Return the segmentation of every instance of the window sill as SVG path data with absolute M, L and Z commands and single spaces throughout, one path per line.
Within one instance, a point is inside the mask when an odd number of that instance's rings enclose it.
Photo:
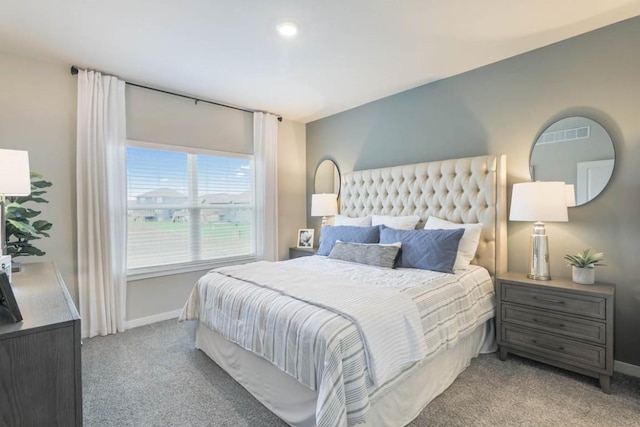
M 161 266 L 157 266 L 132 270 L 127 271 L 127 280 L 128 282 L 157 277 L 200 271 L 209 270 L 220 267 L 247 263 L 257 261 L 256 256 L 244 256 L 207 261 Z

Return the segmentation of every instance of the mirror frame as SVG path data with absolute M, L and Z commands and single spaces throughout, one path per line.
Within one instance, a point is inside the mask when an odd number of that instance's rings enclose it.
M 333 165 L 337 174 L 338 178 L 337 192 L 336 193 L 338 198 L 340 196 L 341 186 L 341 173 L 339 168 L 336 162 L 331 158 L 322 158 L 318 163 L 315 170 L 313 180 L 313 187 L 314 193 L 318 193 L 317 188 L 318 171 L 323 164 L 328 161 Z
M 615 171 L 615 167 L 617 159 L 615 145 L 610 132 L 598 121 L 586 115 L 573 114 L 573 115 L 562 116 L 551 121 L 546 124 L 536 136 L 531 147 L 528 164 L 529 166 L 529 174 L 532 180 L 532 181 L 541 180 L 536 174 L 532 162 L 534 150 L 541 136 L 553 126 L 562 121 L 568 119 L 584 119 L 599 126 L 606 134 L 609 140 L 611 146 L 613 163 L 612 170 L 606 183 L 597 195 L 583 203 L 568 207 L 574 207 L 583 206 L 597 199 L 609 186 L 613 178 Z M 577 193 L 575 198 L 577 203 Z M 577 192 L 577 188 L 573 190 Z

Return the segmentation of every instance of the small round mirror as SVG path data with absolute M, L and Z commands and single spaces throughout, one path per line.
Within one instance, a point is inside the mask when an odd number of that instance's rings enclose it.
M 575 202 L 576 207 L 587 203 L 597 197 L 606 187 L 613 173 L 615 159 L 615 155 L 613 143 L 608 133 L 599 123 L 584 117 L 569 117 L 555 122 L 543 131 L 536 140 L 533 146 L 530 159 L 530 169 L 532 181 L 563 181 L 567 184 L 573 185 Z
M 314 193 L 326 193 L 339 194 L 340 190 L 340 172 L 335 162 L 330 159 L 325 159 L 319 163 L 316 169 L 314 180 Z

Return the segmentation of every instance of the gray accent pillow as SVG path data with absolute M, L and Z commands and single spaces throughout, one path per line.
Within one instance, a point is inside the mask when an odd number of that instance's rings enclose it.
M 380 228 L 378 226 L 370 227 L 346 226 L 336 226 L 324 225 L 321 229 L 319 249 L 318 248 L 317 255 L 328 256 L 337 240 L 344 242 L 355 243 L 379 243 Z
M 400 244 L 394 245 L 367 244 L 359 243 L 349 243 L 340 241 L 336 241 L 334 246 L 329 255 L 329 258 L 334 259 L 363 264 L 388 268 L 393 268 L 400 249 Z
M 464 233 L 464 229 L 410 230 L 399 230 L 382 226 L 380 233 L 380 243 L 388 243 L 402 242 L 402 247 L 397 267 L 414 268 L 443 272 L 452 274 L 457 254 L 459 243 Z

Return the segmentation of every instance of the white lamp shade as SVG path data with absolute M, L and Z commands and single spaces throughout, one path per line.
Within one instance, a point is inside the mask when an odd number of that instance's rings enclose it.
M 511 201 L 510 220 L 514 221 L 553 222 L 568 222 L 567 197 L 566 183 L 562 182 L 529 182 L 513 184 L 513 188 Z
M 20 150 L 16 150 L 0 149 L 0 195 L 9 196 L 25 196 L 30 194 L 31 190 L 30 174 L 28 152 Z
M 337 214 L 337 194 L 327 193 L 320 194 L 312 194 L 311 209 L 311 216 L 332 216 Z
M 566 184 L 565 188 L 566 192 L 566 201 L 567 207 L 575 207 L 576 205 L 576 199 L 574 185 L 572 184 Z

